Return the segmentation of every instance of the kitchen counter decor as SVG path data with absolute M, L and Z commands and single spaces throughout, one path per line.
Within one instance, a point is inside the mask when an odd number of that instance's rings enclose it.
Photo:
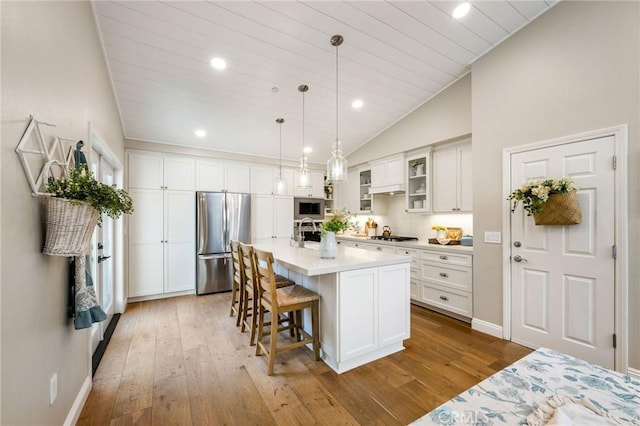
M 535 225 L 569 225 L 581 223 L 582 218 L 581 209 L 576 194 L 577 188 L 573 180 L 569 178 L 564 177 L 558 180 L 550 179 L 539 181 L 535 180 L 526 182 L 522 187 L 512 192 L 506 199 L 513 200 L 513 206 L 511 212 L 515 212 L 518 202 L 522 201 L 524 210 L 527 211 L 527 216 L 534 216 Z
M 324 222 L 321 226 L 321 240 L 319 248 L 319 254 L 322 259 L 332 259 L 336 257 L 337 253 L 337 245 L 335 237 L 337 232 L 342 232 L 355 228 L 351 222 L 352 216 L 342 209 L 335 212 L 332 218 Z
M 86 254 L 96 224 L 101 225 L 102 214 L 106 214 L 115 219 L 124 214 L 129 214 L 133 212 L 133 201 L 127 192 L 121 189 L 117 189 L 96 180 L 92 173 L 83 165 L 69 169 L 69 175 L 50 179 L 46 186 L 46 191 L 52 195 L 47 198 L 46 237 L 43 253 L 58 256 L 78 256 Z

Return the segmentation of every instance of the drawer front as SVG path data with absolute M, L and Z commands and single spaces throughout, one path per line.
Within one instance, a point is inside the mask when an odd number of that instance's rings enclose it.
M 355 242 L 354 245 L 354 247 L 361 249 L 371 250 L 375 250 L 374 245 L 372 244 L 367 243 Z
M 414 268 L 417 269 L 419 268 L 419 250 L 400 247 L 398 247 L 396 252 L 397 254 L 402 255 L 411 256 L 411 265 L 412 271 Z
M 472 268 L 444 265 L 421 261 L 420 278 L 463 291 L 472 291 Z
M 410 279 L 410 297 L 411 299 L 420 300 L 419 292 L 420 290 L 419 285 L 420 287 L 420 283 L 417 279 L 413 278 L 413 273 Z
M 355 242 L 350 241 L 346 240 L 337 240 L 336 242 L 339 246 L 344 247 L 355 247 Z
M 396 247 L 392 246 L 384 245 L 369 245 L 371 246 L 365 248 L 368 250 L 395 254 L 396 252 Z
M 465 266 L 472 267 L 472 256 L 465 254 L 454 254 L 446 252 L 440 252 L 423 250 L 421 253 L 421 259 L 429 261 L 454 265 Z
M 422 283 L 422 301 L 429 304 L 454 313 L 471 318 L 472 316 L 472 297 L 470 293 L 458 292 L 454 292 L 439 286 Z

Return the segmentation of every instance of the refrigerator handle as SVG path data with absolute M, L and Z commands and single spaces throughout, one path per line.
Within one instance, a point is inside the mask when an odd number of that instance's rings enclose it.
M 200 193 L 196 193 L 196 199 L 197 207 L 196 211 L 197 229 L 197 235 L 196 235 L 198 247 L 197 248 L 197 254 L 204 254 L 205 248 L 208 242 L 207 238 L 208 234 L 208 225 L 207 216 L 208 218 L 206 198 L 204 194 Z
M 225 251 L 228 250 L 230 251 L 229 230 L 229 201 L 226 193 L 224 197 L 223 212 L 223 221 L 224 243 Z

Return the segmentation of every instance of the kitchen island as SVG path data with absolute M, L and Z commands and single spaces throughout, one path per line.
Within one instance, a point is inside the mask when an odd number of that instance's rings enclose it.
M 385 253 L 368 252 L 352 248 L 339 247 L 336 259 L 321 259 L 316 245 L 308 243 L 306 248 L 291 247 L 288 242 L 275 240 L 271 243 L 256 244 L 256 248 L 272 252 L 276 263 L 277 272 L 299 284 L 320 294 L 320 338 L 322 359 L 338 374 L 404 349 L 403 340 L 410 337 L 410 257 Z M 310 328 L 310 314 L 305 312 L 305 329 Z

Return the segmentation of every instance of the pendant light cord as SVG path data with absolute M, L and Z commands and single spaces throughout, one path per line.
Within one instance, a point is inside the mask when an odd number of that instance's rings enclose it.
M 279 171 L 280 179 L 282 179 L 282 121 L 280 121 L 279 126 L 280 139 L 279 154 Z
M 339 117 L 338 110 L 338 104 L 339 106 L 338 97 L 338 81 L 339 83 L 338 76 L 338 47 L 336 44 L 336 143 L 337 145 L 339 135 L 338 118 Z

